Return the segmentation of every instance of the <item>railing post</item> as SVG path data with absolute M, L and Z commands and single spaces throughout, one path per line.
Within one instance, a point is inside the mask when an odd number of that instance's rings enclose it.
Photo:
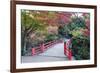
M 69 51 L 69 55 L 68 56 L 69 60 L 72 60 L 72 52 L 70 48 Z
M 66 49 L 67 45 L 66 47 L 66 42 L 64 42 L 64 53 L 66 56 Z
M 36 54 L 35 49 L 36 48 L 32 48 L 32 56 L 34 56 Z
M 42 43 L 40 48 L 43 53 L 45 49 L 44 43 Z
M 71 42 L 71 40 L 69 40 L 66 42 L 65 40 L 64 45 L 64 54 L 69 58 L 67 59 L 72 60 L 72 52 L 69 46 L 70 46 Z

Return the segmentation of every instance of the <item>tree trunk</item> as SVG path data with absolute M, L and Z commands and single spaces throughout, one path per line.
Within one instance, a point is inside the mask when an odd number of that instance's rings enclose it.
M 26 33 L 24 32 L 22 32 L 21 39 L 21 54 L 24 55 L 25 55 L 26 49 L 26 41 L 27 43 Z

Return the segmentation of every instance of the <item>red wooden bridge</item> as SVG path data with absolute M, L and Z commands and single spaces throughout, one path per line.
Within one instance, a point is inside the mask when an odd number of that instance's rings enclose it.
M 45 43 L 42 44 L 38 47 L 36 47 L 32 48 L 32 56 L 39 55 L 37 54 L 43 53 L 48 49 L 49 49 L 55 45 L 61 43 L 65 44 L 63 45 L 64 47 L 63 46 L 65 56 L 70 60 L 72 60 L 72 52 L 70 48 L 69 47 L 71 44 L 71 40 L 67 40 L 66 42 L 63 42 L 63 40 L 53 40 L 55 41 L 50 41 L 50 42 L 43 44 Z M 60 46 L 59 45 L 59 47 L 60 47 Z M 52 54 L 52 53 L 51 52 L 51 54 Z
M 40 45 L 40 46 L 32 48 L 31 53 L 31 57 L 30 55 L 24 56 L 23 55 L 21 59 L 23 60 L 20 60 L 24 63 L 39 62 L 49 62 L 60 61 L 75 60 L 75 59 L 72 55 L 72 53 L 69 46 L 71 45 L 71 40 L 66 39 L 65 43 L 63 40 L 57 40 L 53 41 L 43 44 Z

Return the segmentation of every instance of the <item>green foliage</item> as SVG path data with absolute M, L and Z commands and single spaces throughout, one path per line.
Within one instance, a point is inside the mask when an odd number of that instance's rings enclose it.
M 30 37 L 30 34 L 33 34 L 37 31 L 44 31 L 45 29 L 45 25 L 44 25 L 37 20 L 32 17 L 30 13 L 30 11 L 25 10 L 21 10 L 21 42 L 22 46 L 21 44 L 22 51 L 21 49 L 22 53 L 22 55 L 26 55 L 25 54 L 27 50 L 27 43 L 30 43 L 32 41 Z M 31 46 L 30 44 L 30 47 L 28 46 L 29 49 Z M 31 41 L 30 42 L 30 40 L 31 40 Z
M 85 26 L 85 20 L 84 19 L 80 17 L 77 17 L 72 19 L 72 24 L 71 22 L 72 26 L 71 24 L 72 27 L 74 24 L 74 29 L 76 27 L 80 27 L 84 28 Z
M 80 18 L 74 18 L 73 18 L 71 23 L 70 21 L 70 23 L 63 26 L 64 27 L 59 27 L 59 30 L 58 31 L 60 35 L 65 37 L 65 36 L 69 35 L 69 34 L 74 36 L 81 35 L 81 32 L 79 31 L 81 28 L 85 28 L 85 23 L 84 19 Z
M 71 22 L 68 24 L 64 25 L 64 26 L 59 28 L 59 34 L 62 36 L 66 37 L 68 34 L 68 36 L 72 35 L 72 49 L 71 47 L 74 56 L 75 58 L 75 59 L 79 60 L 83 60 L 91 58 L 90 57 L 90 38 L 85 36 L 84 35 L 82 31 L 80 30 L 85 30 L 86 28 L 86 26 L 84 18 L 77 17 L 73 17 L 75 18 L 72 18 L 72 22 Z
M 71 30 L 70 33 L 73 35 L 73 38 L 72 38 L 72 51 L 73 51 L 73 54 L 77 60 L 85 60 L 85 59 L 90 59 L 90 38 L 84 35 L 83 32 L 81 30 L 85 30 L 86 29 L 85 20 L 84 19 L 83 20 L 79 18 L 76 19 L 73 19 L 73 22 L 71 23 L 72 28 L 70 30 Z M 73 29 L 72 29 L 73 28 Z
M 72 40 L 72 50 L 73 54 L 77 60 L 81 60 L 90 59 L 90 42 L 89 38 L 88 38 L 84 36 L 81 36 L 77 37 L 73 37 Z
M 73 36 L 74 37 L 81 36 L 82 34 L 83 33 L 79 30 L 74 30 L 70 32 Z
M 59 37 L 57 35 L 53 34 L 48 34 L 45 39 L 46 43 L 47 42 L 59 39 Z
M 85 20 L 81 18 L 76 18 L 78 17 L 74 18 L 73 17 L 72 22 L 70 22 L 67 26 L 70 31 L 77 30 L 80 28 L 85 28 Z
M 70 31 L 67 26 L 63 27 L 59 27 L 58 32 L 60 37 L 62 37 L 62 38 L 66 36 L 69 32 Z
M 45 26 L 37 20 L 31 17 L 29 12 L 25 11 L 27 10 L 22 10 L 21 14 L 21 18 L 22 30 L 33 30 L 31 31 L 39 30 L 43 30 Z

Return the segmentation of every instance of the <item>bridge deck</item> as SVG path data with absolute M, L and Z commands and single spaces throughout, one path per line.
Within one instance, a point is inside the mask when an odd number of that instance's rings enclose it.
M 40 55 L 30 56 L 22 56 L 22 62 L 43 62 L 56 61 L 64 61 L 68 60 L 66 56 L 64 54 L 64 43 L 61 43 L 57 44 L 53 46 L 43 53 L 39 54 Z

